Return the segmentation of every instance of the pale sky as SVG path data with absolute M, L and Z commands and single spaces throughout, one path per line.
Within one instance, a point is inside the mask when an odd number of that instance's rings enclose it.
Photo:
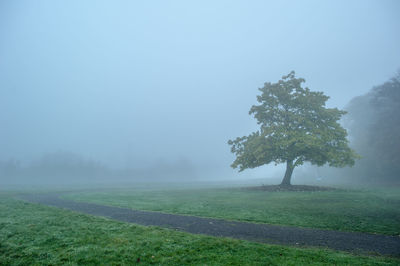
M 158 160 L 188 159 L 199 167 L 213 167 L 225 169 L 228 175 L 236 173 L 228 167 L 234 159 L 226 140 L 249 134 L 257 128 L 255 120 L 247 114 L 252 104 L 256 104 L 258 89 L 267 81 L 275 82 L 292 70 L 307 80 L 306 85 L 312 90 L 322 91 L 331 97 L 327 106 L 343 108 L 352 97 L 366 93 L 373 86 L 381 84 L 393 75 L 400 66 L 400 1 L 181 1 L 0 1 L 0 161 L 12 158 L 28 161 L 50 152 L 62 150 L 75 152 L 116 167 L 139 166 Z

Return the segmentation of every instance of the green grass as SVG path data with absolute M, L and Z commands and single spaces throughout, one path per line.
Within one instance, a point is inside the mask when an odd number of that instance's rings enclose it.
M 80 214 L 65 210 L 23 202 L 12 198 L 10 194 L 0 193 L 0 265 L 112 265 L 131 265 L 136 263 L 139 257 L 142 265 L 156 264 L 161 265 L 331 265 L 398 265 L 400 260 L 392 258 L 356 256 L 345 253 L 319 249 L 303 249 L 254 243 L 245 241 L 188 234 L 172 230 L 153 227 L 147 227 L 114 221 L 103 218 Z
M 336 230 L 366 232 L 393 235 L 400 235 L 400 189 L 392 189 L 369 191 L 341 190 L 318 192 L 276 192 L 254 191 L 239 189 L 221 189 L 157 190 L 130 189 L 109 191 L 76 193 L 63 196 L 74 200 L 144 210 L 219 218 L 273 224 L 318 228 Z

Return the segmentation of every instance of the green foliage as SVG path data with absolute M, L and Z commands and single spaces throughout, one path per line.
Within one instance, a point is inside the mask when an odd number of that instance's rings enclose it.
M 348 147 L 347 132 L 338 122 L 346 112 L 333 108 L 326 108 L 325 103 L 329 97 L 320 92 L 315 92 L 303 87 L 304 79 L 296 77 L 293 71 L 276 83 L 265 83 L 263 88 L 258 89 L 262 92 L 257 98 L 259 105 L 252 105 L 249 114 L 254 115 L 261 129 L 247 136 L 239 137 L 234 140 L 229 140 L 228 144 L 232 146 L 231 151 L 236 154 L 236 159 L 232 165 L 233 169 L 239 167 L 239 171 L 256 167 L 273 162 L 276 164 L 288 162 L 292 168 L 302 164 L 307 161 L 316 165 L 321 166 L 327 163 L 331 166 L 340 167 L 354 164 L 357 155 Z
M 114 221 L 107 219 L 39 205 L 24 203 L 0 193 L 0 265 L 133 265 L 137 264 L 150 265 L 298 265 L 398 265 L 399 259 L 380 257 L 355 256 L 341 252 L 319 249 L 303 249 L 273 245 L 268 245 L 224 238 L 220 238 L 177 232 L 173 230 L 142 226 Z
M 363 190 L 341 190 L 314 192 L 275 192 L 255 191 L 239 189 L 213 189 L 145 190 L 131 189 L 76 193 L 65 195 L 67 199 L 141 210 L 146 210 L 189 215 L 273 224 L 346 231 L 352 231 L 396 235 L 400 235 L 400 188 L 369 191 Z

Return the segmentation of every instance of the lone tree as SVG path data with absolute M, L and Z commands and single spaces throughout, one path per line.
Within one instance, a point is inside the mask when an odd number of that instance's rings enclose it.
M 327 163 L 331 166 L 337 167 L 352 166 L 358 156 L 348 145 L 347 132 L 338 122 L 342 115 L 347 113 L 336 108 L 325 108 L 325 102 L 330 98 L 321 92 L 315 92 L 303 87 L 304 79 L 295 77 L 295 72 L 293 71 L 276 83 L 266 82 L 260 90 L 262 95 L 257 96 L 257 100 L 260 104 L 251 106 L 249 114 L 254 116 L 260 126 L 259 130 L 246 136 L 227 141 L 231 148 L 232 153 L 236 154 L 236 158 L 231 167 L 238 168 L 240 172 L 246 169 L 258 167 L 272 162 L 276 165 L 280 163 L 286 163 L 286 170 L 281 186 L 289 186 L 294 168 L 308 161 L 312 164 L 321 166 Z

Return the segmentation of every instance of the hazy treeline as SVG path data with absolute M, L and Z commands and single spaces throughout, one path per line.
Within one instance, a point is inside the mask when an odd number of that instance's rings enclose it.
M 102 163 L 87 159 L 80 155 L 70 152 L 55 152 L 53 153 L 45 154 L 40 158 L 33 161 L 28 164 L 24 164 L 17 160 L 13 159 L 6 161 L 0 162 L 0 176 L 5 183 L 45 182 L 56 182 L 87 181 L 102 178 L 110 174 L 110 170 L 104 165 Z
M 181 180 L 184 178 L 188 178 L 192 180 L 195 178 L 195 169 L 189 160 L 181 159 L 173 162 L 157 161 L 147 167 L 118 169 L 112 168 L 100 162 L 89 159 L 75 153 L 62 151 L 42 155 L 42 157 L 24 166 L 19 160 L 12 159 L 5 161 L 0 161 L 0 181 L 7 183 L 29 183 L 33 182 L 44 183 L 68 183 L 91 182 L 95 181 L 106 182 L 119 182 L 142 181 L 148 182 L 166 180 Z
M 396 76 L 383 84 L 373 88 L 365 95 L 357 97 L 351 100 L 347 107 L 348 115 L 344 123 L 348 129 L 351 145 L 362 157 L 353 168 L 348 170 L 351 175 L 361 178 L 366 181 L 379 182 L 398 182 L 400 170 L 400 71 Z

